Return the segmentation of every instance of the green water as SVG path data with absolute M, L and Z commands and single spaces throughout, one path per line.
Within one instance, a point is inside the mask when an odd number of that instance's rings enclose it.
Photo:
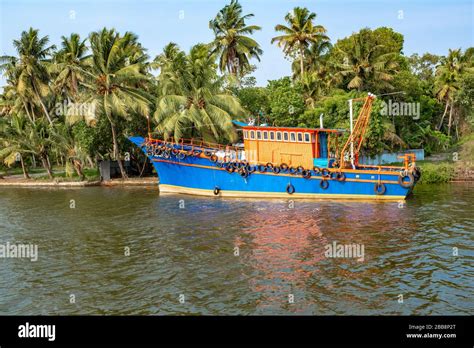
M 38 245 L 38 259 L 0 258 L 0 314 L 32 315 L 37 314 L 214 314 L 218 315 L 239 314 L 390 314 L 472 314 L 474 310 L 474 184 L 418 186 L 414 195 L 406 204 L 308 201 L 265 200 L 204 198 L 176 195 L 160 195 L 157 188 L 106 188 L 54 189 L 0 188 L 0 243 L 30 243 Z M 334 242 L 342 244 L 356 243 L 364 246 L 364 260 L 325 257 L 325 246 Z

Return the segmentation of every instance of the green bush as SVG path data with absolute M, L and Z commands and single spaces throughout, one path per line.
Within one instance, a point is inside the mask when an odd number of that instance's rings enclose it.
M 448 182 L 453 179 L 455 172 L 454 163 L 442 162 L 440 163 L 424 163 L 420 165 L 422 174 L 421 176 L 420 183 L 443 183 Z

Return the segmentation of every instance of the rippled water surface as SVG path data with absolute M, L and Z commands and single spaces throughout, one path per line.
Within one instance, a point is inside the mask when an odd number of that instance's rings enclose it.
M 157 188 L 108 188 L 52 189 L 0 188 L 0 244 L 31 243 L 38 245 L 39 257 L 37 263 L 26 259 L 0 258 L 0 314 L 318 314 L 416 314 L 474 314 L 474 186 L 470 184 L 452 184 L 443 186 L 420 186 L 406 204 L 314 201 L 299 201 L 267 200 L 214 199 L 175 195 L 159 195 Z M 340 244 L 358 243 L 364 246 L 364 260 L 325 257 L 325 246 L 335 241 Z M 179 295 L 184 294 L 185 303 L 180 303 Z M 289 294 L 294 295 L 294 303 L 289 303 Z M 125 256 L 126 247 L 130 249 L 130 256 Z M 399 294 L 403 294 L 403 303 L 399 303 Z M 71 295 L 75 295 L 75 303 L 70 303 Z M 75 210 L 69 207 L 75 202 Z

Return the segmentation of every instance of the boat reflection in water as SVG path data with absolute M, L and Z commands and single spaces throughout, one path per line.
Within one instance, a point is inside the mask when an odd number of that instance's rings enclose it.
M 339 203 L 300 201 L 279 202 L 279 210 L 264 203 L 256 211 L 245 216 L 245 221 L 249 222 L 235 239 L 234 246 L 239 248 L 243 262 L 254 269 L 254 273 L 249 279 L 249 284 L 253 292 L 262 294 L 256 303 L 258 312 L 265 313 L 279 311 L 283 313 L 308 314 L 329 310 L 328 314 L 337 314 L 339 307 L 342 312 L 348 313 L 346 306 L 364 306 L 368 301 L 367 292 L 362 291 L 366 287 L 373 286 L 377 287 L 378 278 L 385 278 L 383 260 L 378 258 L 387 252 L 387 248 L 399 252 L 397 244 L 410 242 L 410 231 L 420 228 L 407 214 L 404 203 Z M 351 250 L 358 246 L 363 253 L 362 258 L 354 252 L 347 257 L 332 257 L 328 252 L 334 244 L 345 246 Z M 375 302 L 390 300 L 385 295 Z M 396 259 L 390 259 L 390 264 L 396 263 Z M 318 298 L 312 298 L 314 293 L 318 293 Z

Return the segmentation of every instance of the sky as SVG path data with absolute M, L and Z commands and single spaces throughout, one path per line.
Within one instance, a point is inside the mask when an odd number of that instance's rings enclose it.
M 474 0 L 314 0 L 310 1 L 282 0 L 240 0 L 244 13 L 252 13 L 256 15 L 247 23 L 260 25 L 263 29 L 254 35 L 264 51 L 260 62 L 253 60 L 257 67 L 255 74 L 257 85 L 264 86 L 268 80 L 276 79 L 290 74 L 290 62 L 284 58 L 280 48 L 270 42 L 272 37 L 276 35 L 274 29 L 275 25 L 284 22 L 284 16 L 295 6 L 306 7 L 317 14 L 316 23 L 324 26 L 333 43 L 365 27 L 374 28 L 387 26 L 404 35 L 404 54 L 421 53 L 429 52 L 440 55 L 446 55 L 449 48 L 466 48 L 474 45 Z M 161 52 L 164 46 L 171 41 L 176 43 L 183 49 L 187 50 L 193 45 L 200 42 L 209 43 L 214 37 L 207 24 L 224 5 L 231 1 L 215 0 L 0 0 L 0 55 L 15 55 L 12 40 L 19 38 L 22 31 L 32 27 L 40 30 L 40 35 L 48 35 L 52 44 L 60 45 L 61 36 L 75 32 L 85 37 L 91 32 L 106 27 L 115 27 L 119 32 L 131 31 L 135 33 L 152 58 Z M 0 77 L 0 86 L 5 85 L 5 80 Z

